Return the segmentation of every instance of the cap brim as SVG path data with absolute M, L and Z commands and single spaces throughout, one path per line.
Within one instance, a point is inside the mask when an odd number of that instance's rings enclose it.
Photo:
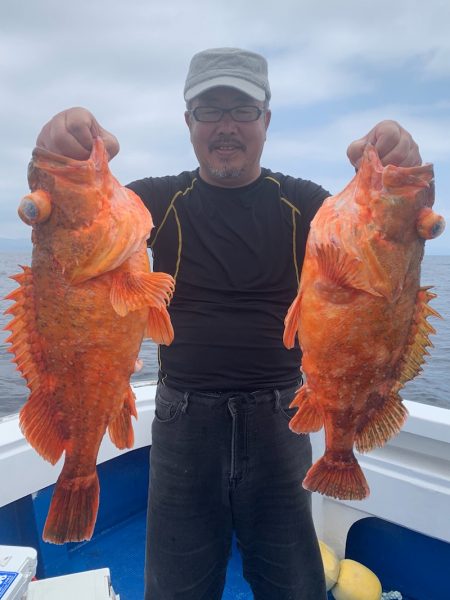
M 266 97 L 265 90 L 246 80 L 228 76 L 221 76 L 198 84 L 190 88 L 185 92 L 184 97 L 187 102 L 204 92 L 210 89 L 221 86 L 230 87 L 234 88 L 242 92 L 259 101 L 264 101 Z

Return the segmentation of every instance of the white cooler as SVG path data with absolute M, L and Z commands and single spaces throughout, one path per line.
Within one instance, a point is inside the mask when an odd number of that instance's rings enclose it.
M 40 580 L 31 582 L 28 589 L 26 600 L 70 600 L 120 600 L 119 595 L 115 594 L 111 584 L 109 568 L 100 569 Z
M 37 557 L 37 552 L 34 548 L 26 547 L 0 545 L 0 600 L 25 600 L 27 597 L 27 591 L 30 582 L 36 573 Z

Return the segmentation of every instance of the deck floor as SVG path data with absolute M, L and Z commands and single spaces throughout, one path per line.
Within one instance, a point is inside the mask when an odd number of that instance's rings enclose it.
M 110 569 L 112 584 L 115 592 L 120 594 L 121 600 L 142 600 L 144 588 L 143 580 L 144 564 L 145 532 L 145 512 L 141 512 L 121 526 L 113 528 L 97 536 L 90 542 L 77 547 L 70 553 L 69 570 L 65 564 L 65 574 L 106 567 Z M 252 600 L 253 596 L 247 583 L 243 577 L 240 558 L 238 549 L 234 546 L 227 573 L 226 585 L 222 600 Z

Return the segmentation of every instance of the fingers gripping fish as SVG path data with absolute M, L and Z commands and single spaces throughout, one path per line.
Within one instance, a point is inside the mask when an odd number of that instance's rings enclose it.
M 381 445 L 400 431 L 407 414 L 398 391 L 420 372 L 430 342 L 428 334 L 436 332 L 426 319 L 429 315 L 440 316 L 427 304 L 435 295 L 420 285 L 420 268 L 425 240 L 437 237 L 444 229 L 444 219 L 432 211 L 434 199 L 433 168 L 430 164 L 408 168 L 382 165 L 374 148 L 368 145 L 358 173 L 341 193 L 327 199 L 312 221 L 298 295 L 291 306 L 285 320 L 284 344 L 291 349 L 297 335 L 303 352 L 302 368 L 306 375 L 306 383 L 298 392 L 292 404 L 299 409 L 290 422 L 290 428 L 298 434 L 325 429 L 326 447 L 324 456 L 311 467 L 303 483 L 307 489 L 342 499 L 362 499 L 369 494 L 368 485 L 353 453 L 353 446 L 363 453 Z
M 132 415 L 136 417 L 135 400 L 129 382 L 143 337 L 147 335 L 157 343 L 170 344 L 174 336 L 167 307 L 174 289 L 174 280 L 169 274 L 151 272 L 145 243 L 153 224 L 149 212 L 133 192 L 121 186 L 109 170 L 106 153 L 101 140 L 97 137 L 89 161 L 77 161 L 36 148 L 33 153 L 28 175 L 31 192 L 22 201 L 19 208 L 20 217 L 32 227 L 33 254 L 31 267 L 23 267 L 23 272 L 13 277 L 21 286 L 6 297 L 15 303 L 7 310 L 15 317 L 6 327 L 12 332 L 8 340 L 18 369 L 26 380 L 31 393 L 20 414 L 20 426 L 26 438 L 38 453 L 54 465 L 65 452 L 64 466 L 56 484 L 43 535 L 45 540 L 57 543 L 90 539 L 95 525 L 100 494 L 95 461 L 106 429 L 117 448 L 130 448 L 133 444 Z

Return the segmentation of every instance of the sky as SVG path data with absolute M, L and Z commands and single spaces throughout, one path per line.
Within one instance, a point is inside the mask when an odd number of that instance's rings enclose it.
M 268 59 L 272 94 L 272 119 L 261 165 L 277 171 L 315 181 L 333 193 L 340 192 L 354 174 L 345 152 L 350 142 L 364 135 L 382 119 L 395 119 L 411 133 L 419 145 L 424 162 L 434 163 L 436 188 L 435 210 L 445 217 L 449 226 L 442 236 L 426 243 L 426 254 L 450 254 L 450 3 L 446 0 L 339 0 L 229 0 L 217 3 L 211 0 L 75 0 L 0 0 L 0 238 L 30 238 L 30 229 L 17 217 L 17 205 L 27 190 L 27 165 L 39 131 L 54 114 L 72 106 L 86 106 L 105 128 L 117 135 L 122 150 L 111 163 L 111 171 L 123 184 L 142 177 L 174 174 L 197 167 L 183 115 L 185 107 L 182 91 L 191 55 L 208 47 L 234 46 L 260 52 Z

